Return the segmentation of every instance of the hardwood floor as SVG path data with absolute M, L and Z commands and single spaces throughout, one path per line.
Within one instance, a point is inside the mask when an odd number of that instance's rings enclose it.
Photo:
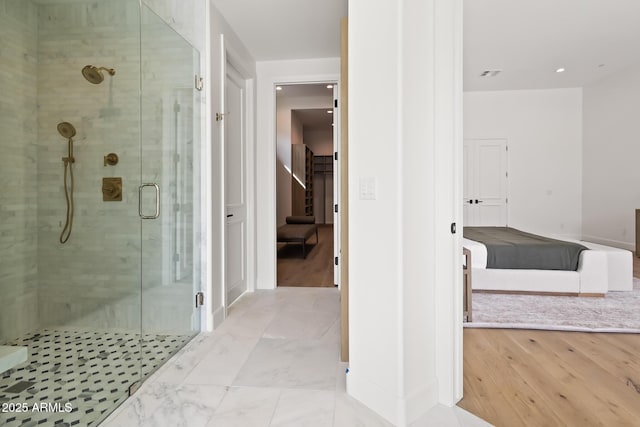
M 334 287 L 333 268 L 333 225 L 319 225 L 319 243 L 315 243 L 315 236 L 310 238 L 307 243 L 307 257 L 303 260 L 302 253 L 302 246 L 298 244 L 278 244 L 277 261 L 277 286 Z
M 640 426 L 640 334 L 612 334 L 500 329 L 464 329 L 464 397 L 458 405 L 497 426 Z

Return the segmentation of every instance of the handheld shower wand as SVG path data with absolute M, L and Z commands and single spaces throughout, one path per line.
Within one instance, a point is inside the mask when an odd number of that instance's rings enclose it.
M 62 158 L 64 165 L 64 189 L 67 208 L 65 225 L 58 240 L 63 244 L 67 242 L 71 234 L 73 223 L 74 208 L 73 195 L 74 187 L 73 164 L 76 160 L 73 156 L 73 138 L 76 134 L 75 126 L 67 122 L 60 122 L 57 127 L 58 131 L 63 137 L 67 138 L 68 146 L 68 156 Z M 68 186 L 67 180 L 67 176 L 69 176 L 70 186 Z

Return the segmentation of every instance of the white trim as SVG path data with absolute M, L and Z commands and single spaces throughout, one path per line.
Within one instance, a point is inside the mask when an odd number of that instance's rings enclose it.
M 454 159 L 454 186 L 455 192 L 454 216 L 458 225 L 457 233 L 454 237 L 454 249 L 458 252 L 453 256 L 459 259 L 462 252 L 462 233 L 464 224 L 463 217 L 463 208 L 460 202 L 463 192 L 463 113 L 463 1 L 457 0 L 454 7 L 453 40 L 454 49 L 453 60 L 453 86 L 454 90 L 453 115 L 453 132 L 454 146 L 453 151 Z M 463 311 L 463 297 L 462 280 L 453 294 L 454 312 L 458 320 L 454 316 L 453 335 L 453 349 L 452 354 L 448 354 L 453 363 L 452 382 L 453 382 L 452 401 L 456 402 L 463 398 L 463 329 L 462 325 Z M 507 180 L 507 198 L 509 189 L 509 180 Z M 507 204 L 507 221 L 508 221 L 509 208 Z M 508 152 L 507 154 L 507 171 L 508 167 Z
M 372 409 L 382 417 L 389 421 L 395 421 L 398 414 L 398 410 L 404 405 L 396 394 L 389 390 L 384 389 L 377 384 L 367 380 L 365 376 L 358 376 L 356 371 L 350 370 L 346 377 L 346 388 L 349 395 L 359 397 L 355 398 L 366 403 L 367 406 Z M 403 425 L 399 423 L 394 423 L 397 425 Z
M 224 120 L 219 122 L 218 129 L 219 152 L 220 156 L 218 162 L 220 169 L 219 196 L 221 202 L 218 208 L 220 223 L 218 224 L 221 240 L 218 244 L 220 245 L 220 264 L 221 290 L 220 301 L 224 314 L 223 321 L 226 317 L 227 301 L 227 283 L 226 260 L 227 259 L 226 248 L 227 231 L 226 224 L 226 176 L 225 161 L 226 155 L 225 148 L 225 125 Z M 211 118 L 215 121 L 215 113 L 225 113 L 226 93 L 225 87 L 226 79 L 227 51 L 224 34 L 220 34 L 219 38 L 220 48 L 220 55 L 219 60 L 220 72 L 218 84 L 219 86 L 219 102 L 217 110 Z
M 211 117 L 212 106 L 210 101 L 212 93 L 212 74 L 210 65 L 211 59 L 211 16 L 210 3 L 205 1 L 205 49 L 204 56 L 201 60 L 201 73 L 204 77 L 205 86 L 201 96 L 204 101 L 204 113 L 201 117 L 205 128 L 201 148 L 202 152 L 201 165 L 201 191 L 203 195 L 203 205 L 199 208 L 205 225 L 202 235 L 203 253 L 201 257 L 202 269 L 201 275 L 202 279 L 201 289 L 205 295 L 205 302 L 210 301 L 213 294 L 213 253 L 212 249 L 213 241 L 212 227 L 213 223 L 212 211 L 213 207 L 212 180 L 212 126 L 211 121 L 205 118 Z M 208 332 L 213 331 L 215 313 L 210 312 L 211 302 L 204 305 L 200 310 L 201 329 Z
M 407 424 L 411 424 L 424 415 L 425 411 L 425 402 L 436 402 L 438 398 L 438 387 L 436 382 L 430 382 L 430 383 L 418 390 L 416 390 L 408 394 L 404 400 L 404 415 Z
M 219 325 L 225 320 L 226 316 L 226 312 L 225 307 L 221 306 L 213 312 L 212 317 L 213 324 L 218 325 Z
M 449 253 L 441 257 L 436 252 L 436 265 L 441 265 L 435 276 L 436 339 L 434 344 L 436 353 L 436 373 L 439 391 L 439 403 L 452 407 L 462 396 L 463 374 L 462 370 L 463 342 L 462 311 L 462 273 L 460 275 L 462 247 L 460 233 L 454 234 L 453 239 L 446 228 L 447 223 L 454 222 L 461 223 L 460 202 L 462 194 L 459 181 L 461 172 L 462 134 L 462 0 L 434 0 L 434 9 L 434 78 L 434 117 L 436 128 L 434 133 L 436 144 L 436 177 L 443 180 L 447 177 L 452 180 L 452 194 L 445 191 L 438 191 L 437 203 L 451 204 L 449 209 L 437 209 L 435 221 L 438 226 L 436 237 L 438 248 L 447 248 Z M 447 147 L 445 142 L 454 140 L 452 146 Z M 448 169 L 453 163 L 454 167 L 453 175 Z M 452 159 L 450 163 L 445 160 Z
M 438 386 L 436 382 L 431 382 L 422 388 L 414 391 L 408 394 L 403 398 L 394 395 L 383 389 L 378 385 L 354 374 L 356 373 L 351 371 L 346 375 L 348 393 L 363 397 L 368 402 L 375 402 L 372 406 L 379 415 L 388 420 L 396 420 L 396 425 L 402 426 L 409 425 L 417 420 L 425 414 L 425 402 L 436 402 L 438 394 Z

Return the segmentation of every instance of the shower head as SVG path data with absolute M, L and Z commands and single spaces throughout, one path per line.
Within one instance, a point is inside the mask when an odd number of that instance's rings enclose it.
M 115 69 L 111 68 L 102 67 L 98 67 L 91 65 L 86 65 L 82 70 L 82 74 L 86 80 L 93 84 L 100 84 L 104 80 L 104 76 L 102 70 L 106 71 L 111 76 L 115 75 Z
M 70 139 L 76 135 L 76 131 L 74 126 L 71 123 L 67 122 L 62 122 L 57 125 L 58 132 L 65 138 Z

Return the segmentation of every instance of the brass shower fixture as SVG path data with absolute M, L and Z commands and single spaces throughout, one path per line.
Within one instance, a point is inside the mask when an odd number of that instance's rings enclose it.
M 100 84 L 104 80 L 104 76 L 102 71 L 106 71 L 110 76 L 115 76 L 115 69 L 111 68 L 103 67 L 97 67 L 93 65 L 86 65 L 82 70 L 82 74 L 87 81 L 93 84 Z

